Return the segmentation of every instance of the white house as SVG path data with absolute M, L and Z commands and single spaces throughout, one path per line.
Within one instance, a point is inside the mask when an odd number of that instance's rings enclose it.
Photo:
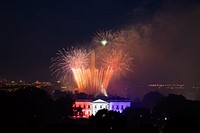
M 91 108 L 92 106 L 91 111 L 91 112 L 94 116 L 99 110 L 104 109 L 108 109 L 108 103 L 109 102 L 99 99 L 96 100 L 91 102 Z
M 116 111 L 122 113 L 122 111 L 126 108 L 131 106 L 131 102 L 127 100 L 120 100 L 122 101 L 116 100 L 110 100 L 108 101 L 109 103 L 108 110 Z
M 94 115 L 100 110 L 102 109 L 106 109 L 119 112 L 122 113 L 122 111 L 126 108 L 131 106 L 131 102 L 129 100 L 123 99 L 111 99 L 106 101 L 101 99 L 98 99 L 93 101 L 88 99 L 89 100 L 85 99 L 77 99 L 75 102 L 74 106 L 73 104 L 74 112 L 75 113 L 77 118 L 80 117 L 89 118 L 89 116 Z M 82 112 L 75 112 L 77 107 L 81 107 L 82 108 Z

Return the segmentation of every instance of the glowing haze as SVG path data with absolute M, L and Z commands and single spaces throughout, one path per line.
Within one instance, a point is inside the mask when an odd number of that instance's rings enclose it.
M 66 79 L 71 78 L 76 82 L 77 88 L 79 92 L 84 92 L 90 94 L 97 94 L 101 93 L 107 96 L 107 90 L 110 80 L 115 77 L 120 77 L 121 75 L 125 76 L 127 72 L 132 72 L 133 70 L 131 69 L 132 59 L 133 59 L 127 50 L 128 50 L 128 46 L 125 40 L 125 33 L 121 31 L 119 32 L 106 31 L 104 32 L 98 32 L 94 37 L 91 43 L 93 48 L 89 50 L 74 48 L 73 47 L 66 50 L 65 49 L 57 51 L 57 56 L 52 58 L 52 64 L 51 68 L 52 74 L 56 74 L 56 76 L 61 78 L 62 80 L 66 82 Z

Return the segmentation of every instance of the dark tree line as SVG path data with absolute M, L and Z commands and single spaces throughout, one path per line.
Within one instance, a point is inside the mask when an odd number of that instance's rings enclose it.
M 0 133 L 11 133 L 15 132 L 26 133 L 42 133 L 46 132 L 53 133 L 66 133 L 83 132 L 110 133 L 120 132 L 129 133 L 159 133 L 196 132 L 200 132 L 200 101 L 191 101 L 180 95 L 171 94 L 167 96 L 164 96 L 158 92 L 151 92 L 147 93 L 141 101 L 137 99 L 133 102 L 132 106 L 127 108 L 121 113 L 104 109 L 97 112 L 96 116 L 92 116 L 88 119 L 72 119 L 73 111 L 72 106 L 74 102 L 74 96 L 71 92 L 67 92 L 55 91 L 54 95 L 51 95 L 44 90 L 32 87 L 16 90 L 18 91 L 10 92 L 0 91 Z M 77 92 L 76 96 L 79 95 L 82 97 L 88 97 L 84 94 L 78 94 Z
M 39 132 L 39 129 L 41 129 L 46 126 L 50 124 L 62 122 L 70 115 L 72 115 L 72 105 L 74 101 L 70 96 L 61 97 L 55 100 L 53 100 L 51 96 L 45 91 L 34 87 L 30 87 L 28 88 L 20 89 L 14 92 L 0 92 L 0 127 L 1 133 L 4 132 L 17 132 L 15 131 L 24 132 Z

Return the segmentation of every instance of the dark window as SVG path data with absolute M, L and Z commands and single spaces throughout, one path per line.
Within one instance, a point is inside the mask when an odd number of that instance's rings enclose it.
M 117 109 L 119 109 L 118 104 L 116 108 Z

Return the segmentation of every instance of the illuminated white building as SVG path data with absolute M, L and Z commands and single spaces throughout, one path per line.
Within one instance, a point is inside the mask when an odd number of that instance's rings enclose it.
M 97 99 L 99 100 L 92 101 L 91 105 L 92 105 L 91 111 L 94 116 L 99 110 L 104 109 L 108 109 L 108 102 L 104 101 L 105 100 Z
M 75 110 L 73 110 L 76 115 L 76 117 L 84 117 L 89 118 L 87 117 L 91 116 L 91 100 L 87 100 L 83 99 L 85 100 L 82 99 L 80 100 L 76 100 L 75 104 L 73 105 L 73 109 Z M 78 112 L 77 108 L 79 107 L 83 110 L 80 112 Z M 83 114 L 80 114 L 81 113 Z
M 74 109 L 81 106 L 82 111 L 80 112 L 75 112 L 76 116 L 73 117 L 80 117 L 87 118 L 92 115 L 95 115 L 98 111 L 102 109 L 106 109 L 116 111 L 122 113 L 124 109 L 131 106 L 131 102 L 128 100 L 115 100 L 117 99 L 113 100 L 110 100 L 106 101 L 101 99 L 93 100 L 95 101 L 82 99 L 80 100 L 81 99 L 77 100 L 76 99 L 74 106 L 73 104 L 74 111 L 78 111 Z
M 108 110 L 111 110 L 116 111 L 122 113 L 122 111 L 126 108 L 131 106 L 131 102 L 126 100 L 122 101 L 121 99 L 121 101 L 117 100 L 109 100 L 109 103 Z

